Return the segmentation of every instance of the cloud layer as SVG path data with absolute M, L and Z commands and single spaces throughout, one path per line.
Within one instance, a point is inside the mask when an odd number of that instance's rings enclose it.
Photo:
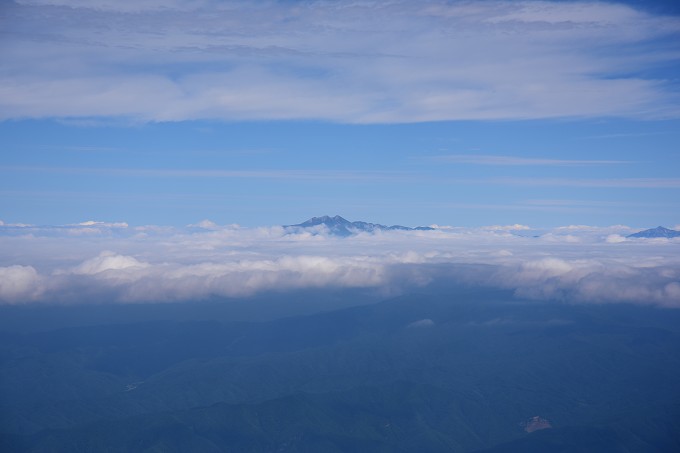
M 156 0 L 118 1 L 15 0 L 4 6 L 3 68 L 0 72 L 0 119 L 54 117 L 119 117 L 142 121 L 177 121 L 191 119 L 320 119 L 353 123 L 377 123 L 472 119 L 506 119 L 613 116 L 652 118 L 678 116 L 677 82 L 653 73 L 675 62 L 680 21 L 674 17 L 656 16 L 621 4 L 600 2 L 482 1 L 276 2 L 224 2 L 209 0 L 162 2 Z
M 360 288 L 386 296 L 421 289 L 430 285 L 468 285 L 514 290 L 517 297 L 578 302 L 628 302 L 680 307 L 680 239 L 626 239 L 631 229 L 624 226 L 606 227 L 570 226 L 539 232 L 522 225 L 496 226 L 472 229 L 445 227 L 432 231 L 394 231 L 340 238 L 331 235 L 323 229 L 291 232 L 281 227 L 243 228 L 236 225 L 220 226 L 208 220 L 181 229 L 151 226 L 133 227 L 123 223 L 88 222 L 57 227 L 0 225 L 0 302 L 14 304 L 37 302 L 62 303 L 153 302 L 188 301 L 219 297 L 246 297 L 264 292 L 319 288 L 330 290 Z

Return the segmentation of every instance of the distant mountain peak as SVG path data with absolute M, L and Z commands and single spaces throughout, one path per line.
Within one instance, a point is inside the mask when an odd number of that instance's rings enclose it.
M 283 228 L 290 229 L 300 229 L 309 228 L 321 225 L 327 227 L 331 234 L 339 236 L 350 236 L 362 232 L 388 231 L 393 230 L 413 231 L 420 230 L 433 230 L 434 228 L 421 226 L 413 228 L 397 225 L 388 226 L 384 225 L 361 221 L 356 221 L 352 222 L 338 215 L 332 216 L 324 215 L 319 217 L 313 217 L 301 223 L 293 225 L 287 225 Z
M 342 217 L 338 215 L 332 216 L 324 215 L 319 217 L 314 217 L 300 224 L 294 225 L 292 226 L 304 226 L 302 225 L 310 226 L 322 224 L 336 223 L 345 224 L 345 223 L 349 224 L 350 222 Z
M 641 231 L 627 236 L 631 238 L 669 238 L 680 237 L 680 231 L 669 229 L 662 226 L 658 226 L 658 227 Z

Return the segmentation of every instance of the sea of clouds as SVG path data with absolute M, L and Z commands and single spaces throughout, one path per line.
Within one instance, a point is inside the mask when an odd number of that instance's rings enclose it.
M 0 223 L 0 304 L 51 303 L 122 303 L 192 301 L 218 297 L 248 297 L 266 292 L 306 289 L 366 289 L 384 296 L 395 295 L 442 283 L 513 290 L 518 298 L 577 302 L 627 302 L 680 308 L 680 239 L 640 239 L 626 238 L 633 230 L 625 226 L 598 227 L 572 226 L 543 230 L 517 225 L 470 228 L 439 227 L 432 231 L 391 231 L 359 234 L 345 238 L 332 236 L 324 227 L 295 231 L 280 227 L 245 228 L 237 225 L 219 225 L 206 221 L 180 228 L 89 221 L 74 225 L 40 226 Z

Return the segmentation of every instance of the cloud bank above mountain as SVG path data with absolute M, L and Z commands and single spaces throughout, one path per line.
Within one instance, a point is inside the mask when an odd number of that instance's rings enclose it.
M 218 297 L 246 297 L 270 291 L 276 292 L 315 288 L 329 290 L 359 288 L 385 297 L 437 285 L 465 285 L 513 290 L 519 298 L 589 303 L 624 302 L 680 307 L 680 239 L 633 239 L 624 237 L 634 230 L 624 226 L 600 227 L 572 226 L 540 231 L 515 225 L 477 228 L 441 228 L 431 231 L 386 231 L 341 238 L 333 236 L 322 228 L 291 231 L 280 227 L 242 228 L 236 225 L 220 226 L 207 220 L 182 228 L 148 226 L 136 227 L 121 223 L 90 222 L 54 227 L 0 224 L 0 301 L 5 304 L 48 303 L 119 303 L 192 301 Z
M 16 0 L 4 5 L 3 69 L 0 75 L 0 119 L 57 117 L 64 118 L 108 117 L 147 121 L 289 119 L 320 119 L 348 123 L 396 123 L 446 120 L 593 117 L 674 118 L 678 116 L 677 80 L 664 76 L 664 70 L 678 58 L 675 45 L 680 28 L 677 17 L 658 15 L 615 2 L 469 1 L 283 2 L 222 2 L 214 0 L 162 2 L 147 0 L 131 2 L 39 0 Z

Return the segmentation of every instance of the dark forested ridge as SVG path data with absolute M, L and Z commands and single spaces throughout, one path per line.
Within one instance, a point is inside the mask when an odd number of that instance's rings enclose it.
M 86 323 L 49 329 L 42 319 L 38 330 L 29 321 L 39 310 L 22 315 L 25 328 L 5 329 L 0 338 L 0 396 L 3 451 L 489 451 L 680 451 L 680 315 L 678 311 L 628 305 L 573 305 L 516 301 L 503 292 L 461 291 L 445 295 L 409 295 L 374 304 L 273 319 L 231 321 L 214 307 L 187 321 L 178 306 L 153 306 L 156 319 L 146 314 L 134 322 L 91 323 L 91 315 Z M 531 430 L 526 423 L 538 416 L 544 429 Z

